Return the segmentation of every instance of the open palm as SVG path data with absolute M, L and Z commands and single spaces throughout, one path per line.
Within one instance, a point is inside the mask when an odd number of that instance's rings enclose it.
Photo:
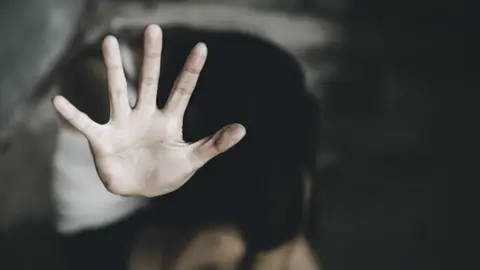
M 62 96 L 55 96 L 52 103 L 58 112 L 87 138 L 90 144 L 98 174 L 106 188 L 114 194 L 123 195 L 159 196 L 176 190 L 189 180 L 195 172 L 211 159 L 230 148 L 242 139 L 245 134 L 245 128 L 239 124 L 234 124 L 224 127 L 213 135 L 193 143 L 184 142 L 182 134 L 183 116 L 207 56 L 207 49 L 205 44 L 200 43 L 195 46 L 187 59 L 183 69 L 176 81 L 164 108 L 159 110 L 156 105 L 157 87 L 160 71 L 160 62 L 162 46 L 162 31 L 157 25 L 149 25 L 145 32 L 145 51 L 138 99 L 133 109 L 129 104 L 127 92 L 127 84 L 123 69 L 118 42 L 113 36 L 106 37 L 103 43 L 103 49 L 108 78 L 111 113 L 110 120 L 107 124 L 101 125 L 93 121 L 85 114 L 81 112 Z

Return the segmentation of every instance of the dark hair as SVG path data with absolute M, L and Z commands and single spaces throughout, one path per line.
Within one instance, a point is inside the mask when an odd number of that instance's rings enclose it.
M 246 33 L 194 29 L 175 27 L 165 27 L 162 63 L 162 74 L 159 86 L 158 104 L 162 106 L 190 50 L 199 41 L 205 42 L 209 50 L 208 58 L 186 112 L 184 122 L 184 136 L 187 141 L 193 141 L 212 134 L 225 125 L 235 122 L 245 125 L 248 134 L 238 145 L 207 164 L 181 189 L 169 195 L 161 197 L 160 201 L 173 200 L 172 213 L 179 213 L 179 219 L 191 219 L 184 224 L 193 224 L 201 220 L 208 222 L 220 218 L 237 223 L 254 249 L 268 249 L 291 238 L 298 232 L 301 225 L 303 209 L 303 186 L 302 171 L 313 167 L 315 118 L 316 114 L 314 102 L 307 90 L 303 73 L 295 58 L 275 44 Z M 180 206 L 186 212 L 178 211 Z

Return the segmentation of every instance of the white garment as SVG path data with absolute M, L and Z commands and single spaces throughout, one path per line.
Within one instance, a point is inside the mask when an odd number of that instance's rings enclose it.
M 147 203 L 147 199 L 142 197 L 125 197 L 113 194 L 107 191 L 98 176 L 91 151 L 87 140 L 82 134 L 74 130 L 61 124 L 56 146 L 53 162 L 53 191 L 54 203 L 58 217 L 56 227 L 59 232 L 65 234 L 75 233 L 89 229 L 95 229 L 109 225 L 129 216 Z M 134 68 L 132 52 L 124 45 L 120 44 L 122 59 L 127 72 L 133 72 Z M 129 84 L 128 91 L 130 106 L 134 105 L 137 97 L 135 87 Z
M 59 232 L 65 234 L 74 233 L 88 229 L 93 229 L 108 225 L 118 221 L 126 217 L 145 205 L 147 198 L 133 197 L 126 197 L 115 195 L 107 191 L 100 180 L 96 171 L 92 155 L 86 138 L 78 132 L 65 128 L 60 131 L 57 141 L 57 146 L 54 158 L 54 172 L 53 187 L 54 203 L 58 214 L 57 228 Z

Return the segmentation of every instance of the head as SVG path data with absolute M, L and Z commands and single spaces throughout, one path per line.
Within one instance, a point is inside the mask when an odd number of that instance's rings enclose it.
M 314 100 L 308 94 L 301 66 L 291 55 L 273 43 L 252 35 L 239 32 L 196 29 L 183 27 L 163 27 L 164 42 L 157 101 L 158 107 L 162 108 L 189 52 L 197 42 L 205 42 L 209 50 L 207 61 L 188 106 L 184 119 L 183 134 L 186 141 L 196 140 L 208 135 L 225 125 L 234 122 L 244 124 L 248 134 L 232 151 L 222 154 L 222 158 L 215 159 L 195 174 L 195 178 L 171 196 L 162 196 L 163 208 L 158 211 L 163 213 L 161 222 L 171 225 L 191 227 L 209 221 L 225 221 L 238 222 L 249 249 L 267 250 L 288 242 L 299 232 L 302 222 L 304 203 L 303 197 L 302 168 L 313 166 L 316 111 Z M 79 53 L 72 62 L 69 73 L 63 76 L 61 90 L 64 95 L 94 120 L 103 123 L 108 121 L 109 112 L 106 75 L 98 42 Z M 134 96 L 143 54 L 143 31 L 137 30 L 120 32 L 115 34 L 120 40 L 129 89 Z M 180 212 L 184 215 L 173 214 Z

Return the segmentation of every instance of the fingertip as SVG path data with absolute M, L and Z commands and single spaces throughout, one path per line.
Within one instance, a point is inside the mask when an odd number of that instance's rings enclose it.
M 203 139 L 193 144 L 193 149 L 192 162 L 199 168 L 207 162 L 213 158 L 227 151 L 237 144 L 246 134 L 246 130 L 244 126 L 240 124 L 237 123 L 226 126 L 218 131 L 212 136 Z
M 56 95 L 52 97 L 51 101 L 54 106 L 57 110 L 63 106 L 62 104 L 64 103 L 65 98 L 63 96 L 59 95 Z
M 162 34 L 162 30 L 160 26 L 156 24 L 150 24 L 146 27 L 145 32 L 146 34 L 153 38 L 157 38 L 161 36 Z
M 220 137 L 214 142 L 215 148 L 221 153 L 228 150 L 242 140 L 243 138 L 246 134 L 246 130 L 244 126 L 240 124 L 232 124 L 228 126 L 227 126 L 221 133 Z
M 54 105 L 55 104 L 57 99 L 61 97 L 60 95 L 54 95 L 53 97 L 52 95 L 51 101 Z
M 64 97 L 59 95 L 57 95 L 52 98 L 52 102 L 54 107 L 59 114 L 66 118 L 70 117 L 72 113 L 72 106 L 68 100 Z
M 104 39 L 104 45 L 116 45 L 114 44 L 118 43 L 118 41 L 116 37 L 112 35 L 107 35 Z
M 117 38 L 111 35 L 109 35 L 105 37 L 102 44 L 104 50 L 110 50 L 118 46 L 118 42 Z
M 207 55 L 208 51 L 208 49 L 207 45 L 203 42 L 199 42 L 199 44 L 198 42 L 194 48 L 194 51 L 198 53 L 203 55 Z
M 233 141 L 237 142 L 241 140 L 246 134 L 246 129 L 243 125 L 236 123 L 234 124 L 232 124 L 223 132 L 222 137 L 225 137 Z

